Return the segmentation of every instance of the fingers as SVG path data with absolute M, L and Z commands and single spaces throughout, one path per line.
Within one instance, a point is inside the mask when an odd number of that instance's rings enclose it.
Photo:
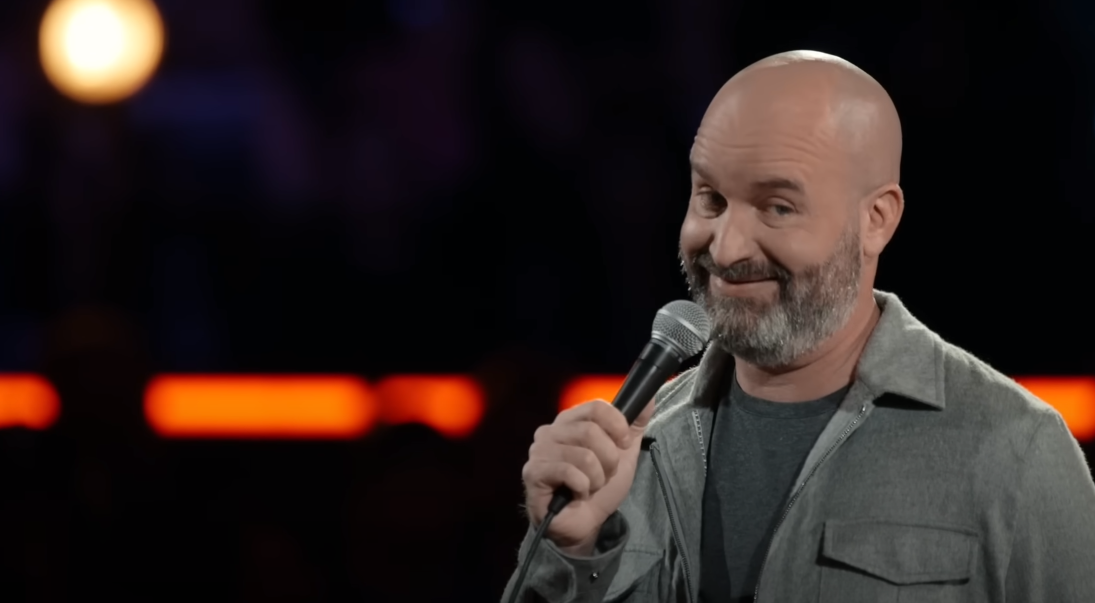
M 589 421 L 596 424 L 605 432 L 616 445 L 622 448 L 626 447 L 630 430 L 626 419 L 620 411 L 612 405 L 601 400 L 594 400 L 567 410 L 560 414 L 556 419 L 555 424 Z
M 636 419 L 632 425 L 633 428 L 637 428 L 644 430 L 648 425 L 655 411 L 655 401 L 652 399 Z
M 654 411 L 654 402 L 650 402 L 637 419 L 635 426 L 629 426 L 622 413 L 614 407 L 602 401 L 592 401 L 560 413 L 553 424 L 542 426 L 535 432 L 534 441 L 529 450 L 529 459 L 522 474 L 529 490 L 550 491 L 562 486 L 569 488 L 577 499 L 587 498 L 605 487 L 618 471 L 622 456 L 640 438 Z
M 530 459 L 540 451 L 552 460 L 562 460 L 563 452 L 553 450 L 559 447 L 586 449 L 587 453 L 573 450 L 565 452 L 581 462 L 574 463 L 581 468 L 587 464 L 595 464 L 599 466 L 605 478 L 610 479 L 616 472 L 619 462 L 621 450 L 618 446 L 599 425 L 590 421 L 579 421 L 571 423 L 563 423 L 542 428 L 537 431 L 533 446 L 530 450 Z M 591 472 L 587 472 L 595 482 L 598 477 Z
M 591 494 L 589 477 L 572 464 L 566 462 L 531 459 L 525 465 L 523 471 L 523 478 L 527 487 L 532 488 L 542 488 L 553 491 L 564 485 L 570 490 L 576 500 L 587 499 Z
M 592 450 L 580 446 L 534 442 L 530 449 L 530 459 L 546 462 L 563 462 L 574 466 L 589 478 L 589 488 L 590 494 L 595 493 L 603 487 L 615 472 L 616 466 L 614 462 L 609 470 Z

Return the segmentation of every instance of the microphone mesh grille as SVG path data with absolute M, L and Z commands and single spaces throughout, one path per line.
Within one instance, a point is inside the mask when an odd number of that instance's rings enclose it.
M 705 311 L 695 303 L 685 300 L 676 300 L 667 304 L 656 314 L 653 324 L 653 335 L 670 341 L 684 353 L 686 358 L 696 355 L 704 348 L 710 336 L 710 321 Z

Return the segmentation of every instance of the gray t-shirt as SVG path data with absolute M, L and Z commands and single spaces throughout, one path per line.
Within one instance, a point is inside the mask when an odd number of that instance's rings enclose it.
M 733 379 L 729 394 L 716 411 L 712 433 L 702 511 L 703 532 L 701 546 L 700 603 L 734 603 L 751 601 L 768 543 L 785 505 L 794 481 L 813 445 L 845 396 L 848 387 L 815 401 L 792 403 L 771 402 L 747 395 Z

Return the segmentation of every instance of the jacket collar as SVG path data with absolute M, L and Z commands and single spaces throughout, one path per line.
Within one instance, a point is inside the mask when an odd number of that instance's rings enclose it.
M 857 379 L 877 397 L 887 393 L 897 395 L 939 409 L 945 408 L 944 375 L 942 340 L 909 312 L 895 294 L 874 290 L 874 297 L 881 310 L 881 315 L 860 358 L 857 370 Z M 693 404 L 709 408 L 717 405 L 726 383 L 724 379 L 733 366 L 733 357 L 716 346 L 709 346 L 697 368 L 691 396 Z

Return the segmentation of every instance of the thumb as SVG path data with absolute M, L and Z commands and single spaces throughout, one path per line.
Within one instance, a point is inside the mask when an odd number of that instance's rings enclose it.
M 655 403 L 653 398 L 630 426 L 643 432 L 648 425 L 655 411 Z

